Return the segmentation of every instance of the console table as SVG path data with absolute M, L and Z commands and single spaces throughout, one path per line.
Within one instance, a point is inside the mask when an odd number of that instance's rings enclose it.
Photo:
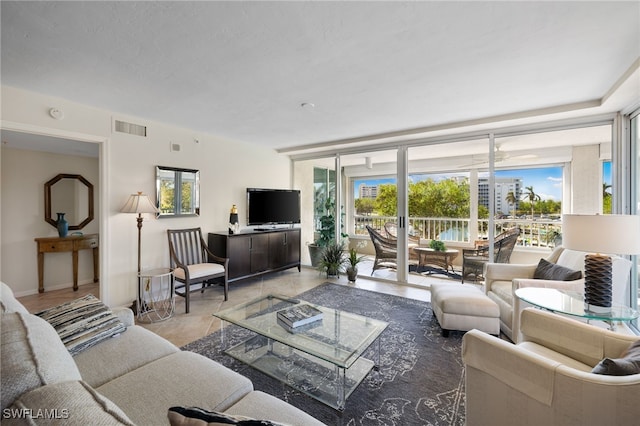
M 228 271 L 228 282 L 230 283 L 234 281 L 295 267 L 300 271 L 301 264 L 300 249 L 301 234 L 300 228 L 279 228 L 266 231 L 244 230 L 234 235 L 227 232 L 208 233 L 208 247 L 214 255 L 229 259 Z
M 93 282 L 98 282 L 99 278 L 99 234 L 88 234 L 86 235 L 72 235 L 65 237 L 52 237 L 34 238 L 37 244 L 38 262 L 38 289 L 39 293 L 44 292 L 44 254 L 55 252 L 72 252 L 73 274 L 73 287 L 74 291 L 78 289 L 78 251 L 86 249 L 93 249 L 93 265 L 94 275 Z

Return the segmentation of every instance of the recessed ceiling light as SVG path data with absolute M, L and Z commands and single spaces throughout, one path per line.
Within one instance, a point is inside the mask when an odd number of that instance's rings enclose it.
M 315 105 L 314 103 L 304 102 L 300 104 L 302 108 L 311 109 L 315 107 Z

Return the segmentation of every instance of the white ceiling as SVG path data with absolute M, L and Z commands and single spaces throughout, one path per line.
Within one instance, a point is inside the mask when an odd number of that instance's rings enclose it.
M 289 152 L 333 142 L 382 141 L 398 134 L 402 139 L 470 128 L 467 124 L 531 121 L 616 111 L 640 100 L 640 2 L 433 2 L 301 2 L 190 2 L 1 2 L 2 84 L 46 94 L 153 121 L 159 121 L 232 140 L 241 140 Z M 313 109 L 300 107 L 304 103 L 314 103 Z

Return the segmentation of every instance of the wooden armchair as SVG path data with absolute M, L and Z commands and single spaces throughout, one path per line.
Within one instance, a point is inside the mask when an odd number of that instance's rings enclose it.
M 489 262 L 489 244 L 473 249 L 463 249 L 462 284 L 467 276 L 473 275 L 475 280 L 481 277 L 483 274 L 484 265 Z M 521 231 L 519 228 L 512 228 L 498 235 L 494 241 L 494 263 L 509 263 L 511 255 Z
M 369 234 L 375 249 L 376 256 L 374 262 L 371 274 L 372 276 L 374 271 L 381 267 L 386 267 L 397 268 L 397 239 L 392 239 L 384 236 L 372 228 L 368 225 L 365 226 Z
M 228 259 L 219 257 L 210 252 L 203 238 L 200 227 L 189 229 L 167 230 L 169 246 L 170 260 L 171 267 L 174 268 L 174 275 L 175 281 L 184 284 L 176 287 L 175 293 L 180 296 L 185 297 L 185 313 L 189 313 L 189 296 L 192 284 L 201 283 L 201 292 L 203 292 L 206 284 L 210 284 L 209 281 L 218 278 L 222 278 L 224 287 L 224 301 L 228 300 Z

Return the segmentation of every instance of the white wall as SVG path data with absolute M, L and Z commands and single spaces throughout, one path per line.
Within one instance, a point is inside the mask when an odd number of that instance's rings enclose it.
M 168 266 L 168 249 L 166 239 L 166 228 L 201 227 L 204 233 L 215 231 L 225 230 L 231 205 L 238 205 L 241 227 L 246 225 L 246 187 L 267 187 L 288 188 L 290 184 L 290 159 L 272 150 L 238 141 L 231 141 L 163 123 L 150 122 L 138 117 L 132 117 L 30 92 L 2 86 L 2 127 L 33 128 L 44 133 L 49 130 L 83 138 L 88 135 L 105 141 L 102 145 L 100 164 L 107 167 L 101 175 L 103 196 L 101 222 L 101 246 L 107 251 L 102 258 L 101 266 L 103 297 L 110 305 L 129 304 L 136 296 L 137 232 L 135 216 L 118 212 L 129 195 L 137 191 L 147 192 L 155 202 L 155 165 L 200 169 L 201 174 L 201 217 L 158 219 L 146 216 L 142 231 L 142 268 Z M 8 278 L 12 275 L 4 268 L 37 269 L 34 259 L 25 259 L 15 264 L 4 264 L 6 254 L 4 205 L 7 201 L 2 191 L 2 268 L 0 277 L 13 288 L 13 284 Z M 147 138 L 111 132 L 113 118 L 147 126 Z M 47 111 L 54 106 L 65 111 L 64 120 L 53 120 Z M 179 152 L 169 150 L 170 143 L 178 143 L 182 146 Z M 24 244 L 33 243 L 31 234 L 19 240 Z M 37 280 L 29 284 L 33 290 L 37 289 Z M 21 287 L 18 292 L 28 291 Z
M 44 183 L 61 173 L 80 174 L 94 186 L 94 220 L 81 230 L 84 234 L 99 233 L 100 209 L 97 195 L 100 189 L 98 175 L 98 162 L 96 158 L 78 157 L 16 149 L 2 148 L 1 176 L 2 212 L 2 281 L 10 283 L 14 291 L 19 295 L 37 292 L 37 253 L 34 238 L 58 236 L 58 230 L 44 220 Z M 73 286 L 72 257 L 70 252 L 64 253 L 47 253 L 44 257 L 45 289 L 55 289 Z M 79 284 L 93 282 L 93 259 L 91 250 L 81 250 L 79 254 Z
M 602 164 L 600 161 L 600 149 L 599 145 L 573 146 L 571 169 L 571 213 L 578 214 L 593 214 L 602 213 Z

